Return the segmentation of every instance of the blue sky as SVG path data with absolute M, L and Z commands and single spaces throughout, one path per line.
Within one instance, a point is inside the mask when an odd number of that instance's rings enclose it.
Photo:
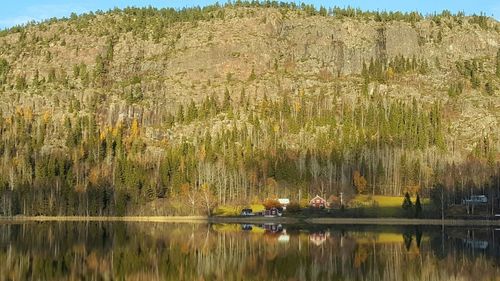
M 47 18 L 68 16 L 73 12 L 80 13 L 98 10 L 107 10 L 116 7 L 136 6 L 175 7 L 177 8 L 196 5 L 203 6 L 217 1 L 205 0 L 198 1 L 190 0 L 124 0 L 120 1 L 102 0 L 21 0 L 15 1 L 7 0 L 3 0 L 1 4 L 0 15 L 0 28 L 10 27 L 19 24 L 25 23 L 32 20 L 39 21 Z M 318 6 L 321 5 L 328 7 L 335 6 L 345 7 L 350 6 L 367 10 L 390 10 L 413 11 L 417 10 L 424 14 L 427 14 L 446 9 L 453 12 L 462 11 L 468 14 L 484 12 L 488 15 L 500 20 L 500 0 L 398 0 L 362 0 L 358 1 L 346 0 L 304 0 L 305 3 L 311 3 Z M 290 1 L 299 3 L 303 1 L 292 0 Z M 218 3 L 223 3 L 227 1 L 223 0 Z

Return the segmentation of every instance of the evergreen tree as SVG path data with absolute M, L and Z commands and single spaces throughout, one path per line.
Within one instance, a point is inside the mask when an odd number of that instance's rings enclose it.
M 368 81 L 369 79 L 369 75 L 368 68 L 365 61 L 363 61 L 361 76 L 366 80 L 364 81 Z
M 56 72 L 54 68 L 50 68 L 49 70 L 48 77 L 48 82 L 50 83 L 55 82 L 56 78 Z
M 496 76 L 500 78 L 500 48 L 497 52 L 496 59 Z
M 36 86 L 37 88 L 40 82 L 39 79 L 39 72 L 37 68 L 35 71 L 34 77 L 33 75 L 32 86 L 36 88 Z
M 327 12 L 328 13 L 326 8 L 324 6 L 320 6 L 319 13 L 321 16 L 327 16 Z
M 422 207 L 419 194 L 417 193 L 415 204 L 415 217 L 418 218 L 421 216 L 422 211 Z M 411 201 L 410 202 L 411 204 Z
M 185 120 L 184 111 L 183 105 L 180 105 L 176 116 L 176 122 L 182 123 Z
M 407 211 L 408 211 L 409 209 L 410 211 L 413 206 L 412 202 L 411 201 L 410 194 L 407 192 L 406 191 L 402 205 L 402 208 Z
M 15 86 L 16 90 L 25 90 L 27 87 L 26 77 L 24 75 L 20 75 L 16 77 L 16 84 Z
M 226 87 L 224 94 L 223 105 L 222 103 L 223 110 L 227 111 L 230 108 L 231 104 L 231 99 L 229 90 Z
M 0 58 L 0 85 L 6 83 L 7 77 L 7 75 L 10 69 L 9 64 L 6 59 Z

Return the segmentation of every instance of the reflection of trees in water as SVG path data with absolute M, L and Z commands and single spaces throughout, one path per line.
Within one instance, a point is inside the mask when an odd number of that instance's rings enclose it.
M 83 279 L 106 280 L 262 280 L 410 280 L 491 280 L 500 275 L 498 264 L 489 256 L 487 250 L 471 252 L 469 245 L 477 245 L 463 240 L 462 235 L 471 235 L 466 232 L 450 229 L 443 237 L 439 231 L 424 231 L 414 227 L 388 231 L 313 229 L 290 228 L 285 231 L 271 232 L 257 226 L 243 232 L 240 225 L 226 225 L 131 223 L 41 223 L 43 224 L 0 225 L 0 280 L 25 280 L 29 279 L 52 280 L 78 280 Z M 487 233 L 476 231 L 473 238 L 487 239 Z M 287 239 L 279 239 L 283 235 L 288 235 Z

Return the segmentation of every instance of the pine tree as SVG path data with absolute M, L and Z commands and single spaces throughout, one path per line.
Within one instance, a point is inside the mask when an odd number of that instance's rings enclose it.
M 489 95 L 493 95 L 494 93 L 494 89 L 495 91 L 492 81 L 488 81 L 489 82 L 485 83 L 484 89 L 485 87 L 485 92 Z
M 49 70 L 48 77 L 48 82 L 50 83 L 55 82 L 56 78 L 56 72 L 54 68 L 50 68 Z
M 185 117 L 184 116 L 184 112 L 183 105 L 180 105 L 178 110 L 176 118 L 176 122 L 180 123 L 184 122 Z
M 223 106 L 223 110 L 227 111 L 230 108 L 231 104 L 231 99 L 229 90 L 226 87 L 224 94 L 224 98 L 222 108 Z
M 38 87 L 40 81 L 39 80 L 39 72 L 37 68 L 33 77 L 32 84 L 32 86 L 36 88 L 37 87 Z
M 98 54 L 95 60 L 94 74 L 94 78 L 100 81 L 102 81 L 103 77 L 105 73 L 105 65 L 104 60 L 100 54 Z
M 366 80 L 364 81 L 369 81 L 369 75 L 368 68 L 365 61 L 363 61 L 361 76 Z
M 189 105 L 188 105 L 186 117 L 187 121 L 190 122 L 194 120 L 198 117 L 198 113 L 196 105 L 192 99 Z
M 410 210 L 413 206 L 413 204 L 412 204 L 410 196 L 408 192 L 406 192 L 405 195 L 402 205 L 402 208 L 407 211 Z
M 422 211 L 422 207 L 419 194 L 417 192 L 417 195 L 415 203 L 415 217 L 418 218 L 421 216 Z M 410 202 L 411 204 L 411 201 Z
M 328 12 L 326 8 L 324 6 L 320 6 L 319 13 L 321 16 L 327 16 Z
M 0 59 L 0 85 L 6 83 L 7 75 L 10 69 L 9 64 L 5 59 L 1 58 Z
M 500 48 L 497 52 L 496 61 L 496 76 L 500 78 Z
M 20 75 L 16 77 L 16 84 L 15 86 L 16 90 L 20 90 L 21 91 L 26 89 L 27 87 L 26 77 L 24 75 Z

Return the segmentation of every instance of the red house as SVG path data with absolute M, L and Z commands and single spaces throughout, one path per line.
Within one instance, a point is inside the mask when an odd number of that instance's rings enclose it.
M 310 203 L 309 201 L 310 207 L 317 208 L 325 208 L 327 205 L 327 203 L 325 199 L 317 195 L 312 199 L 311 198 Z

